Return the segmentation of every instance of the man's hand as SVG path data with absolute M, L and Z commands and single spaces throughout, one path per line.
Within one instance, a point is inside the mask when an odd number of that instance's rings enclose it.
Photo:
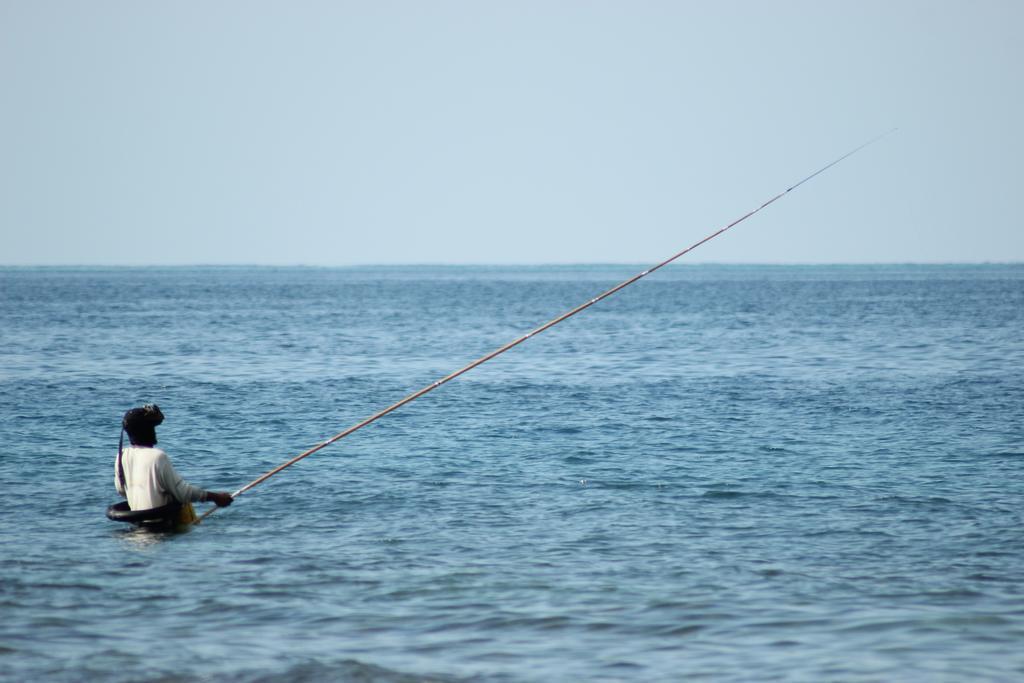
M 224 507 L 228 506 L 233 502 L 233 498 L 229 492 L 207 492 L 207 500 L 215 503 L 219 507 Z

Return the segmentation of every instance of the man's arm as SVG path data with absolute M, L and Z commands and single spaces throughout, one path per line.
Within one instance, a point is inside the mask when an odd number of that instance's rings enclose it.
M 157 467 L 160 483 L 171 496 L 181 503 L 188 502 L 201 502 L 210 501 L 221 507 L 230 505 L 233 499 L 229 493 L 223 492 L 209 492 L 186 482 L 174 469 L 165 453 L 162 453 L 158 458 Z
M 215 503 L 219 507 L 225 507 L 229 505 L 233 502 L 233 498 L 231 494 L 227 492 L 207 492 L 207 500 Z

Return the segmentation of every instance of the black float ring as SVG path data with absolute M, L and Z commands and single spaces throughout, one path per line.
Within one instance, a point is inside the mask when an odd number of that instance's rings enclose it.
M 106 513 L 107 518 L 113 521 L 128 523 L 148 527 L 164 527 L 173 526 L 180 508 L 179 504 L 170 504 L 156 508 L 141 510 L 131 510 L 127 501 L 121 501 L 108 507 Z

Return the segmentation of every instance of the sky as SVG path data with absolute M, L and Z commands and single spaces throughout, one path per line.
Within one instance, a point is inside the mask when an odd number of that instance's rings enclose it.
M 730 222 L 861 143 L 893 128 L 899 129 L 820 175 L 739 226 L 683 258 L 690 263 L 962 263 L 1024 261 L 1024 231 L 1017 205 L 1024 189 L 1024 3 L 1017 0 L 667 1 L 216 1 L 204 2 L 0 0 L 0 265 L 148 265 L 249 264 L 284 265 L 655 263 Z

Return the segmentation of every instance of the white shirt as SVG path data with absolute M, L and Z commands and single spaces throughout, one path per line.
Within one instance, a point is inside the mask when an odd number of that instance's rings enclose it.
M 175 470 L 165 452 L 158 448 L 131 445 L 124 448 L 121 457 L 127 490 L 122 487 L 115 457 L 115 486 L 119 494 L 126 496 L 131 510 L 145 510 L 163 506 L 175 499 L 179 502 L 198 501 L 206 501 L 207 492 L 186 482 Z

